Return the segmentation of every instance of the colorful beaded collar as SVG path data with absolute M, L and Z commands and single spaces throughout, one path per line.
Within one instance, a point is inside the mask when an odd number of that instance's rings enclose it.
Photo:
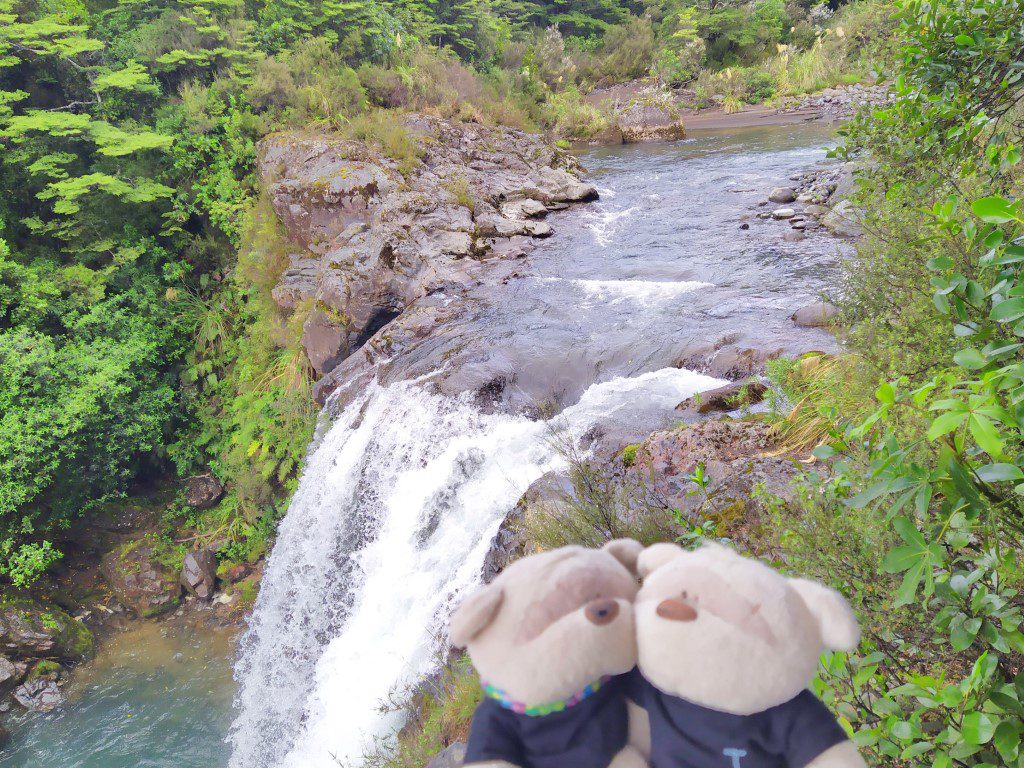
M 587 686 L 581 691 L 566 699 L 534 706 L 528 706 L 521 702 L 512 700 L 505 691 L 487 683 L 482 683 L 485 695 L 498 702 L 501 707 L 522 715 L 533 716 L 541 716 L 565 710 L 575 706 L 598 691 L 602 685 L 610 680 L 611 676 L 606 675 Z

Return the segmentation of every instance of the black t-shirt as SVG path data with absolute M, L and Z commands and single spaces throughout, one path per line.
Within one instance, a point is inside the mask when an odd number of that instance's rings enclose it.
M 545 715 L 529 715 L 514 713 L 493 699 L 485 698 L 474 713 L 464 764 L 494 760 L 503 760 L 524 768 L 606 768 L 617 753 L 628 743 L 628 729 L 626 703 L 626 675 L 620 675 L 602 684 L 598 690 L 572 707 Z
M 827 749 L 846 740 L 847 736 L 828 709 L 809 690 L 805 690 L 789 701 L 759 713 L 746 716 L 716 711 L 660 691 L 634 670 L 629 681 L 629 697 L 647 711 L 650 719 L 652 750 L 650 768 L 803 768 Z

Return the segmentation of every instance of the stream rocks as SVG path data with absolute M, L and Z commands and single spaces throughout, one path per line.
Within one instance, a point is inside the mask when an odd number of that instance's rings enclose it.
M 329 375 L 339 364 L 419 300 L 442 291 L 451 299 L 491 272 L 488 262 L 514 259 L 528 252 L 533 239 L 551 235 L 551 225 L 537 219 L 552 209 L 598 197 L 594 187 L 579 180 L 576 161 L 523 131 L 459 123 L 411 114 L 404 126 L 420 149 L 419 163 L 404 167 L 358 143 L 335 138 L 279 134 L 264 140 L 259 147 L 259 170 L 273 206 L 291 241 L 290 264 L 272 295 L 286 312 L 304 308 L 303 345 L 317 374 Z M 321 403 L 338 383 L 328 378 L 318 384 L 316 396 Z
M 184 499 L 186 504 L 197 509 L 207 509 L 217 503 L 224 494 L 224 486 L 211 474 L 206 474 L 193 476 L 186 479 Z

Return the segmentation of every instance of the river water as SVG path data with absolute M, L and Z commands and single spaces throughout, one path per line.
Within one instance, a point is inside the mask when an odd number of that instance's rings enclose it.
M 402 721 L 393 706 L 418 681 L 436 669 L 445 646 L 444 624 L 454 604 L 476 584 L 491 539 L 526 487 L 564 461 L 550 445 L 555 432 L 576 440 L 596 427 L 608 434 L 636 437 L 671 422 L 673 407 L 684 398 L 723 382 L 674 366 L 687 348 L 729 337 L 745 345 L 797 351 L 833 344 L 825 333 L 795 329 L 787 317 L 798 307 L 820 296 L 834 282 L 839 243 L 817 233 L 798 243 L 783 242 L 785 223 L 751 220 L 748 230 L 739 227 L 772 188 L 822 159 L 829 133 L 819 127 L 792 126 L 697 136 L 682 142 L 589 150 L 581 157 L 602 199 L 551 218 L 556 234 L 531 255 L 523 276 L 506 284 L 476 288 L 471 322 L 461 329 L 460 349 L 472 349 L 473 365 L 514 372 L 519 402 L 535 403 L 532 420 L 516 410 L 481 411 L 472 395 L 443 394 L 424 377 L 372 386 L 328 412 L 266 568 L 263 586 L 236 664 L 237 691 L 231 729 L 228 703 L 233 691 L 215 662 L 145 672 L 116 672 L 111 690 L 99 684 L 68 707 L 64 715 L 38 719 L 17 734 L 13 753 L 0 760 L 0 768 L 43 765 L 269 768 L 327 768 L 359 764 L 362 756 L 387 743 Z M 115 714 L 128 708 L 153 714 L 160 726 L 139 728 Z M 135 750 L 136 762 L 89 757 L 114 741 L 120 756 Z

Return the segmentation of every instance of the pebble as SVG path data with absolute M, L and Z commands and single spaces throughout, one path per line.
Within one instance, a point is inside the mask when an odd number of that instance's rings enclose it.
M 806 223 L 802 221 L 798 222 L 792 223 L 792 228 L 799 231 L 806 229 Z
M 792 218 L 796 213 L 793 208 L 780 208 L 772 212 L 771 216 L 776 219 L 781 220 Z
M 797 193 L 791 187 L 779 187 L 773 189 L 769 196 L 769 201 L 777 203 L 790 203 L 797 199 Z
M 806 236 L 803 231 L 797 230 L 790 230 L 783 234 L 783 239 L 788 242 L 796 242 L 804 240 Z
M 743 223 L 739 225 L 739 229 L 744 230 L 749 230 L 750 226 L 749 223 L 743 222 L 745 223 Z

